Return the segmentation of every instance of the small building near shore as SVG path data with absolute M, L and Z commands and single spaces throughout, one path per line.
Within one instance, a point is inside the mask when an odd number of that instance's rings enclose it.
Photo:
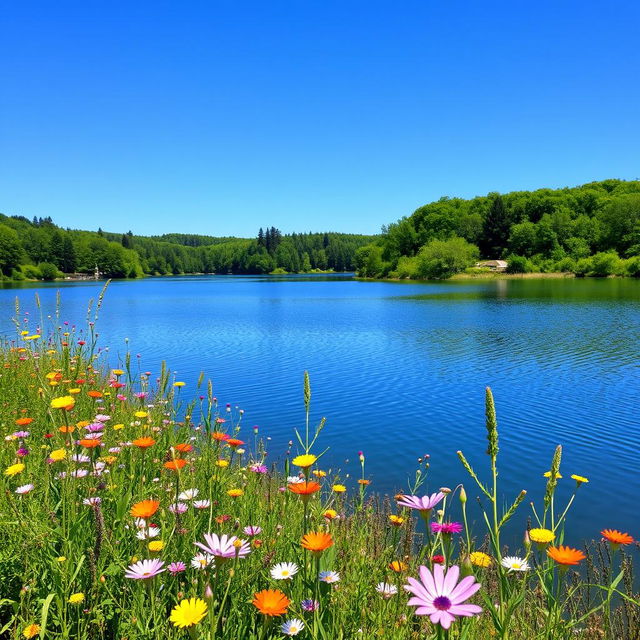
M 500 272 L 505 272 L 508 266 L 508 262 L 504 260 L 487 260 L 476 263 L 475 267 L 482 268 L 487 268 L 493 271 Z

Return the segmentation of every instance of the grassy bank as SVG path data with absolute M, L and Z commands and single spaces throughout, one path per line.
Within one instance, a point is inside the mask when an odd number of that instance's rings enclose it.
M 487 469 L 472 470 L 460 451 L 460 486 L 442 489 L 423 460 L 413 483 L 392 499 L 375 495 L 367 473 L 365 456 L 360 453 L 361 473 L 356 492 L 348 492 L 339 473 L 324 466 L 322 453 L 333 438 L 323 422 L 313 423 L 310 380 L 301 385 L 301 433 L 292 434 L 294 445 L 280 468 L 259 433 L 243 424 L 242 413 L 223 403 L 203 379 L 192 389 L 164 368 L 157 378 L 144 372 L 128 353 L 116 369 L 107 369 L 99 358 L 93 310 L 84 330 L 58 319 L 17 317 L 18 335 L 0 348 L 0 423 L 4 442 L 0 452 L 0 536 L 0 633 L 10 638 L 186 638 L 262 640 L 295 636 L 317 640 L 362 638 L 417 639 L 502 639 L 635 638 L 640 631 L 639 595 L 634 596 L 629 538 L 600 530 L 613 525 L 605 514 L 587 540 L 565 539 L 564 528 L 575 494 L 588 491 L 588 479 L 561 469 L 561 448 L 551 462 L 544 503 L 525 511 L 525 492 L 498 485 L 498 436 L 491 392 L 486 391 Z M 467 502 L 478 495 L 486 516 L 486 529 L 472 531 L 467 528 Z M 524 541 L 520 549 L 505 549 L 500 535 L 507 520 L 521 523 Z M 570 504 L 555 504 L 557 482 L 570 482 L 575 487 Z

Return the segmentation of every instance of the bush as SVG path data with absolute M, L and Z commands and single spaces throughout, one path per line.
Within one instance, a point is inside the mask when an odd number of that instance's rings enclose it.
M 38 269 L 40 273 L 40 277 L 44 280 L 50 281 L 55 279 L 61 275 L 56 266 L 51 263 L 43 262 L 38 265 Z
M 21 265 L 21 270 L 25 278 L 30 279 L 40 279 L 41 275 L 40 271 L 37 266 L 29 264 Z
M 615 251 L 609 252 L 600 252 L 592 256 L 592 270 L 589 275 L 600 277 L 604 277 L 620 273 L 622 269 L 622 262 Z
M 575 264 L 574 270 L 574 274 L 578 277 L 583 277 L 587 275 L 592 271 L 593 267 L 592 258 L 580 258 Z
M 567 272 L 574 273 L 575 271 L 576 261 L 572 257 L 568 256 L 557 262 L 555 270 L 559 272 Z
M 459 237 L 455 236 L 446 241 L 434 240 L 423 246 L 417 257 L 417 276 L 421 278 L 434 279 L 446 279 L 474 264 L 478 260 L 479 251 L 476 246 Z
M 640 278 L 640 256 L 636 256 L 624 261 L 623 266 L 625 274 L 632 277 Z
M 510 274 L 517 274 L 528 273 L 533 271 L 533 266 L 529 260 L 525 256 L 512 255 L 507 258 L 508 264 L 506 272 Z
M 417 257 L 410 257 L 404 256 L 399 259 L 395 270 L 389 274 L 392 277 L 401 279 L 408 278 L 416 278 L 418 270 Z

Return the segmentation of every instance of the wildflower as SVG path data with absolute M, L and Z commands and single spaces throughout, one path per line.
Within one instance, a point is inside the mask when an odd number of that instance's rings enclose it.
M 389 516 L 389 520 L 391 524 L 398 527 L 401 526 L 404 522 L 404 518 L 400 516 L 392 514 L 390 515 Z
M 100 505 L 102 501 L 100 497 L 94 496 L 92 497 L 83 499 L 83 504 L 86 506 L 92 506 L 92 507 Z
M 222 432 L 216 431 L 215 430 L 212 434 L 212 438 L 218 442 L 222 442 L 227 440 L 231 437 L 227 434 Z
M 73 409 L 75 405 L 75 399 L 71 396 L 65 396 L 61 397 L 53 398 L 50 403 L 50 407 L 54 409 L 61 409 L 67 411 L 69 411 Z
M 101 446 L 102 443 L 100 439 L 86 438 L 79 440 L 79 444 L 84 447 L 87 448 L 95 448 Z
M 287 479 L 287 484 L 298 484 L 303 483 L 305 482 L 304 478 L 303 478 L 299 476 L 288 476 Z
M 152 438 L 147 436 L 139 438 L 133 440 L 133 445 L 139 448 L 148 448 L 154 445 L 157 442 Z
M 278 616 L 284 614 L 287 610 L 291 602 L 284 593 L 279 590 L 272 590 L 263 590 L 255 594 L 254 599 L 252 603 L 262 614 L 270 616 Z
M 298 483 L 294 484 L 290 484 L 288 488 L 293 493 L 299 495 L 304 502 L 308 501 L 311 496 L 315 493 L 320 490 L 321 486 L 320 484 L 314 481 L 309 481 L 307 482 Z
M 218 558 L 225 559 L 236 558 L 234 557 L 242 558 L 249 554 L 250 550 L 249 544 L 245 541 L 240 539 L 235 536 L 228 536 L 224 533 L 220 538 L 217 534 L 205 533 L 204 536 L 206 544 L 195 542 L 194 544 L 206 552 Z
M 33 484 L 26 484 L 16 488 L 15 493 L 19 495 L 24 495 L 29 493 L 35 488 Z
M 177 561 L 179 562 L 174 562 L 169 564 L 167 568 L 170 574 L 173 576 L 177 575 L 182 572 L 186 571 L 186 566 L 184 562 Z
M 376 591 L 383 596 L 383 598 L 387 599 L 397 594 L 398 589 L 396 585 L 391 584 L 384 582 L 379 582 L 376 587 Z
M 10 466 L 4 471 L 4 475 L 12 477 L 22 472 L 25 468 L 25 463 L 17 463 Z
M 262 528 L 259 526 L 250 525 L 245 527 L 244 527 L 243 531 L 247 536 L 252 537 L 259 535 L 262 531 Z
M 431 556 L 431 560 L 432 564 L 444 564 L 445 560 L 444 556 L 439 554 L 438 554 Z
M 170 461 L 165 462 L 163 466 L 167 469 L 177 471 L 183 468 L 187 464 L 185 460 L 178 458 Z
M 164 545 L 163 541 L 159 540 L 157 541 L 152 541 L 148 543 L 148 547 L 149 551 L 153 552 L 157 552 L 161 551 L 164 547 Z
M 389 568 L 393 570 L 394 572 L 399 573 L 400 573 L 407 570 L 408 568 L 408 564 L 402 561 L 394 560 L 389 564 Z
M 329 584 L 336 583 L 340 581 L 340 577 L 338 572 L 332 571 L 323 571 L 319 573 L 319 581 Z
M 229 466 L 229 461 L 225 459 L 219 459 L 215 461 L 215 465 L 219 467 L 220 468 L 225 468 Z
M 335 519 L 339 516 L 338 515 L 336 511 L 332 509 L 328 509 L 323 512 L 323 517 L 327 519 L 327 520 L 331 520 Z
M 303 611 L 308 612 L 313 612 L 319 609 L 319 603 L 317 600 L 309 599 L 305 599 L 301 601 L 301 607 Z
M 36 624 L 37 623 L 33 623 L 24 628 L 22 633 L 23 637 L 29 639 L 33 638 L 40 633 L 40 629 L 41 629 L 40 625 Z
M 297 564 L 293 563 L 277 563 L 270 571 L 271 577 L 276 580 L 286 580 L 290 579 L 298 572 L 298 568 Z
M 206 499 L 202 500 L 197 500 L 193 502 L 193 507 L 196 509 L 205 509 L 209 508 L 211 504 L 210 500 Z
M 543 477 L 547 478 L 551 478 L 551 471 L 548 471 L 543 473 Z M 556 479 L 562 479 L 563 476 L 559 473 L 556 473 L 555 476 Z
M 334 544 L 331 534 L 320 532 L 310 532 L 303 536 L 301 543 L 302 547 L 310 551 L 315 554 L 319 554 L 330 547 Z
M 199 493 L 199 491 L 196 487 L 191 489 L 183 490 L 179 495 L 177 499 L 187 501 L 195 499 Z
M 429 496 L 423 496 L 423 497 L 403 495 L 401 499 L 398 502 L 398 506 L 406 507 L 411 509 L 418 510 L 424 519 L 428 519 L 431 512 L 434 507 L 445 497 L 443 492 L 437 492 L 439 493 L 434 493 Z
M 233 498 L 240 497 L 244 494 L 243 490 L 239 488 L 235 488 L 233 489 L 229 489 L 226 494 Z
M 199 598 L 192 597 L 192 598 L 183 600 L 172 609 L 170 616 L 170 620 L 174 626 L 181 628 L 190 627 L 199 623 L 207 615 L 207 605 L 205 601 Z
M 575 480 L 577 484 L 577 486 L 579 486 L 584 483 L 588 483 L 590 481 L 585 477 L 581 476 L 573 474 L 574 475 L 570 475 L 571 479 Z
M 521 572 L 528 571 L 530 567 L 526 559 L 514 556 L 505 556 L 501 561 L 502 566 L 510 571 L 517 571 Z
M 310 454 L 303 454 L 305 455 L 300 455 L 296 457 L 292 460 L 292 464 L 300 467 L 305 469 L 311 466 L 317 461 L 317 456 Z
M 18 426 L 27 426 L 32 423 L 35 419 L 28 417 L 23 417 L 15 420 L 15 424 Z
M 357 480 L 358 484 L 365 486 L 367 486 L 371 484 L 371 480 L 361 478 Z
M 632 544 L 634 541 L 633 537 L 627 533 L 623 533 L 617 530 L 606 529 L 600 532 L 604 538 L 611 543 L 612 547 L 616 549 L 621 545 L 625 545 Z
M 191 567 L 198 569 L 205 569 L 213 563 L 215 559 L 211 554 L 198 553 L 191 559 Z
M 283 623 L 280 628 L 283 635 L 290 636 L 295 636 L 303 630 L 305 626 L 303 621 L 299 619 L 295 618 L 290 620 Z
M 95 390 L 91 390 L 87 392 L 87 394 L 88 396 L 94 399 L 98 399 L 103 397 L 103 394 L 100 392 Z
M 491 557 L 487 554 L 479 551 L 475 551 L 470 554 L 470 560 L 473 565 L 483 568 L 489 567 L 491 565 L 492 561 Z
M 256 463 L 251 465 L 248 468 L 251 472 L 259 474 L 264 474 L 268 473 L 268 467 L 265 465 Z
M 190 444 L 186 443 L 179 443 L 174 446 L 175 450 L 180 452 L 183 453 L 187 453 L 192 451 L 194 447 Z
M 173 383 L 173 386 L 178 388 L 183 387 L 187 384 L 186 383 L 182 381 L 177 381 Z
M 229 446 L 233 448 L 240 446 L 245 444 L 245 442 L 239 439 L 235 438 L 227 438 L 225 442 Z
M 480 584 L 476 582 L 474 576 L 466 576 L 458 584 L 459 568 L 456 564 L 452 566 L 445 572 L 442 565 L 436 564 L 432 573 L 425 565 L 419 568 L 420 581 L 412 577 L 408 578 L 408 583 L 404 588 L 415 596 L 408 601 L 408 605 L 417 607 L 415 613 L 419 615 L 428 615 L 433 624 L 440 624 L 444 629 L 448 629 L 458 616 L 470 616 L 481 613 L 482 609 L 474 604 L 462 604 L 480 589 Z
M 547 549 L 547 555 L 561 565 L 577 565 L 586 557 L 583 552 L 566 546 L 561 545 L 557 547 L 552 546 Z
M 433 533 L 440 533 L 444 535 L 450 535 L 454 533 L 460 533 L 463 528 L 461 524 L 456 522 L 446 522 L 440 523 L 436 522 L 432 522 L 430 526 L 431 526 Z
M 164 562 L 158 559 L 144 559 L 146 560 L 139 561 L 129 566 L 125 573 L 125 578 L 136 579 L 149 579 L 154 577 L 165 571 Z
M 327 474 L 328 473 L 322 470 L 316 469 L 317 470 L 313 470 L 312 473 L 315 477 L 319 478 L 323 478 L 326 477 Z
M 153 516 L 157 511 L 160 505 L 159 501 L 155 500 L 144 500 L 133 505 L 130 512 L 134 518 L 138 518 L 147 519 Z
M 339 484 L 335 484 L 332 486 L 332 490 L 336 493 L 343 493 L 347 490 L 345 485 Z
M 79 604 L 83 602 L 85 598 L 85 596 L 83 592 L 78 592 L 73 594 L 68 598 L 68 602 L 72 604 Z
M 555 534 L 551 531 L 547 529 L 541 528 L 534 528 L 529 531 L 529 538 L 534 542 L 541 544 L 547 544 L 555 539 Z
M 182 503 L 178 502 L 180 503 L 175 503 L 170 505 L 168 509 L 169 509 L 169 511 L 175 515 L 180 515 L 186 512 L 188 508 L 188 506 L 186 503 Z
M 64 556 L 60 556 L 56 558 L 56 561 L 59 563 L 64 563 L 66 561 L 66 557 Z

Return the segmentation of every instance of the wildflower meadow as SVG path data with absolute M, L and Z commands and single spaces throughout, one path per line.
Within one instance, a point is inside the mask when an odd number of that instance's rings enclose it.
M 631 572 L 637 532 L 616 531 L 614 513 L 593 514 L 599 525 L 579 538 L 564 535 L 575 496 L 589 490 L 588 478 L 561 469 L 562 449 L 557 447 L 546 480 L 543 502 L 530 506 L 525 493 L 499 484 L 499 434 L 491 390 L 486 391 L 486 468 L 473 468 L 460 450 L 460 484 L 442 488 L 424 460 L 410 484 L 391 497 L 377 495 L 366 474 L 365 454 L 358 454 L 362 472 L 355 492 L 348 491 L 343 476 L 323 464 L 326 447 L 333 445 L 329 426 L 311 421 L 312 394 L 309 376 L 301 374 L 300 412 L 303 428 L 292 433 L 293 446 L 283 465 L 276 465 L 260 434 L 243 424 L 242 412 L 218 400 L 203 375 L 192 389 L 165 367 L 153 377 L 128 352 L 116 363 L 100 354 L 96 327 L 102 296 L 89 309 L 86 326 L 60 316 L 27 315 L 16 305 L 16 335 L 5 340 L 1 348 L 0 417 L 3 438 L 0 453 L 0 637 L 15 638 L 268 640 L 292 637 L 321 640 L 362 638 L 552 640 L 574 638 L 618 640 L 640 638 L 640 598 Z M 554 495 L 559 482 L 571 482 L 575 489 L 568 503 L 558 504 Z M 481 506 L 484 526 L 470 531 L 468 508 Z M 504 534 L 506 523 L 522 532 L 516 542 Z

